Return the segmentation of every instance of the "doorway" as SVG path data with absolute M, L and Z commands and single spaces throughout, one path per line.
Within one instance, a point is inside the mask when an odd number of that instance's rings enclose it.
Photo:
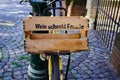
M 72 16 L 85 16 L 86 14 L 86 1 L 88 0 L 66 0 L 66 5 L 68 12 L 69 15 Z

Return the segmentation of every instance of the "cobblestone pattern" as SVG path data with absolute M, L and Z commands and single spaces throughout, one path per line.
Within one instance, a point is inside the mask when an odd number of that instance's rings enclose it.
M 17 0 L 0 0 L 0 80 L 27 80 L 27 69 L 30 59 L 29 55 L 24 52 L 23 35 L 22 22 L 25 17 L 29 14 L 30 8 L 29 4 L 28 3 L 24 3 L 20 5 L 18 1 L 17 3 Z M 26 5 L 28 6 L 25 6 Z
M 109 58 L 110 54 L 101 43 L 95 34 L 98 34 L 94 31 L 89 31 L 89 45 L 90 49 L 89 51 L 81 52 L 74 54 L 76 53 L 72 53 L 70 69 L 69 70 L 68 80 L 120 80 L 120 75 L 118 75 L 110 62 Z M 66 67 L 67 57 L 64 57 L 65 60 L 64 61 L 66 60 L 66 62 L 64 62 L 64 66 Z M 65 72 L 65 69 L 64 70 Z
M 24 17 L 28 16 L 30 10 L 31 10 L 29 5 L 28 3 L 18 4 L 17 0 L 0 0 L 0 80 L 27 80 L 27 68 L 29 64 L 30 60 L 30 58 L 29 54 L 25 53 L 24 50 L 23 39 L 23 35 L 22 22 Z M 71 63 L 68 76 L 68 80 L 120 80 L 120 78 L 118 74 L 116 73 L 111 64 L 109 61 L 109 54 L 101 44 L 99 40 L 99 39 L 96 38 L 95 33 L 96 35 L 95 31 L 90 31 L 89 36 L 89 42 L 90 50 L 88 51 L 73 53 L 71 55 Z M 64 73 L 65 73 L 67 61 L 68 56 L 64 56 L 63 58 L 64 62 L 63 63 L 64 69 Z

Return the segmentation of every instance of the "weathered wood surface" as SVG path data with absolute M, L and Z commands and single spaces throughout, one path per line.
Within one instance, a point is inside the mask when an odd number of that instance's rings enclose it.
M 80 51 L 84 50 L 88 50 L 87 39 L 86 40 L 76 39 L 47 39 L 33 40 L 27 39 L 25 43 L 26 47 L 26 49 L 25 50 L 29 52 L 33 52 L 48 51 L 53 51 L 51 50 L 56 51 L 66 51 L 70 50 L 71 51 L 80 50 Z
M 88 29 L 88 19 L 84 18 L 85 17 L 76 16 L 74 17 L 31 17 L 24 20 L 24 26 L 25 30 L 24 28 L 25 31 L 38 30 L 69 30 L 74 29 L 72 30 L 79 29 Z
M 26 19 L 25 18 L 24 24 L 25 40 L 25 51 L 29 52 L 33 52 L 39 54 L 42 52 L 40 51 L 50 51 L 54 52 L 58 51 L 62 52 L 60 51 L 82 51 L 87 50 L 89 49 L 88 44 L 88 20 L 83 17 L 78 17 L 79 16 L 75 17 L 34 17 Z M 43 30 L 49 30 L 47 31 L 52 30 L 52 31 L 55 30 L 79 30 L 80 33 L 68 34 L 49 34 L 35 33 L 35 31 L 40 31 Z M 57 25 L 65 25 L 63 24 L 67 25 L 62 27 L 66 27 L 64 28 L 59 27 L 57 28 L 54 26 Z M 55 25 L 53 26 L 51 27 L 55 27 L 56 28 L 50 29 L 49 26 L 51 25 Z M 35 26 L 36 24 L 40 24 L 40 26 Z
M 81 38 L 81 35 L 79 34 L 30 34 L 30 38 L 31 40 L 36 39 L 44 39 L 42 38 L 47 39 L 77 39 Z
M 80 30 L 80 33 L 76 33 L 70 34 L 72 33 L 68 34 L 43 34 L 37 33 L 33 33 L 30 31 L 25 31 L 25 38 L 36 39 L 79 39 L 83 36 L 88 37 L 88 30 Z

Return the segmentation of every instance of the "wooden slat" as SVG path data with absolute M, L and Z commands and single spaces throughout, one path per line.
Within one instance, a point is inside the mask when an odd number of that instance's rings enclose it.
M 24 34 L 25 34 L 25 38 L 30 38 L 31 31 L 25 31 Z
M 25 31 L 40 30 L 59 30 L 57 29 L 62 30 L 68 30 L 71 29 L 69 30 L 73 29 L 77 29 L 75 28 L 80 29 L 88 29 L 88 19 L 87 19 L 83 17 L 78 16 L 76 17 L 34 17 L 28 18 L 24 20 L 25 30 Z M 54 24 L 54 28 L 53 26 Z
M 47 39 L 33 40 L 27 39 L 25 43 L 25 51 L 30 52 L 35 52 L 39 53 L 41 51 L 56 51 L 61 50 L 59 51 L 63 50 L 61 51 L 68 50 L 74 51 L 77 50 L 88 50 L 87 41 L 88 40 L 74 39 Z
M 88 38 L 88 30 L 82 29 L 84 30 L 80 30 L 80 33 L 68 34 L 49 34 L 37 33 L 33 33 L 30 31 L 24 31 L 25 33 L 25 38 L 36 39 L 78 39 L 82 37 L 83 36 Z
M 78 39 L 82 36 L 79 34 L 31 34 L 30 37 L 30 39 Z
M 83 29 L 81 30 L 80 31 L 81 37 L 83 37 L 83 36 L 88 38 L 88 30 Z

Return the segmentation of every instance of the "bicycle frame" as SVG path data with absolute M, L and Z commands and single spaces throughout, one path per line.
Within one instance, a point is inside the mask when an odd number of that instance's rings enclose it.
M 30 4 L 31 5 L 33 9 L 33 13 L 30 15 L 35 16 L 63 16 L 62 11 L 63 10 L 66 17 L 67 13 L 66 9 L 62 7 L 62 0 L 54 0 L 50 1 L 38 0 L 29 0 Z M 63 73 L 62 68 L 63 70 L 62 63 L 62 55 L 61 57 L 59 52 L 54 55 L 52 54 L 45 56 L 47 57 L 48 56 L 49 56 L 48 61 L 48 74 L 49 80 L 57 80 L 55 79 L 59 80 L 63 80 Z M 38 64 L 42 65 L 47 63 L 47 61 L 45 57 L 45 59 L 41 59 L 43 58 L 41 56 L 39 60 L 37 57 L 40 56 L 36 54 L 31 54 L 31 58 L 34 58 L 31 60 L 31 64 L 35 64 L 35 66 L 37 66 L 40 70 L 39 65 L 38 66 L 34 59 L 36 58 L 37 61 L 40 61 L 41 63 Z M 67 80 L 67 75 L 70 61 L 70 57 L 69 58 L 67 69 L 67 71 L 65 76 L 65 80 Z M 34 68 L 37 69 L 34 67 L 30 67 L 33 65 L 29 66 L 28 70 L 33 68 L 33 72 L 34 71 L 36 72 L 34 69 Z M 53 30 L 49 33 L 54 34 L 56 34 L 56 32 L 57 31 Z M 37 33 L 37 31 L 33 31 L 32 33 Z M 49 32 L 43 31 L 44 33 L 48 33 Z M 44 60 L 46 61 L 44 62 L 42 62 Z M 53 72 L 55 72 L 54 74 L 53 76 Z M 42 33 L 41 31 L 40 33 Z M 39 54 L 41 55 L 43 54 Z M 70 56 L 70 54 L 68 55 Z
M 65 12 L 66 15 L 67 13 L 66 9 L 62 8 L 62 4 L 61 0 L 56 2 L 56 0 L 54 0 L 50 2 L 51 1 L 36 0 L 36 3 L 35 0 L 31 0 L 30 3 L 33 7 L 33 16 L 45 16 L 43 15 L 48 16 L 52 16 L 50 15 L 57 16 L 62 16 L 61 11 L 62 10 L 66 11 Z M 62 57 L 61 57 L 58 55 L 50 55 L 48 59 L 48 74 L 49 80 L 54 80 L 52 79 L 57 80 L 55 79 L 59 80 L 63 80 L 62 67 Z M 47 6 L 44 7 L 43 9 L 43 5 L 41 8 L 39 4 L 43 4 L 42 3 Z M 54 34 L 57 32 L 53 30 L 49 33 Z M 53 76 L 53 70 L 55 72 Z M 57 69 L 56 67 L 57 64 Z M 40 2 L 37 2 L 38 1 Z M 40 11 L 41 10 L 43 11 Z

